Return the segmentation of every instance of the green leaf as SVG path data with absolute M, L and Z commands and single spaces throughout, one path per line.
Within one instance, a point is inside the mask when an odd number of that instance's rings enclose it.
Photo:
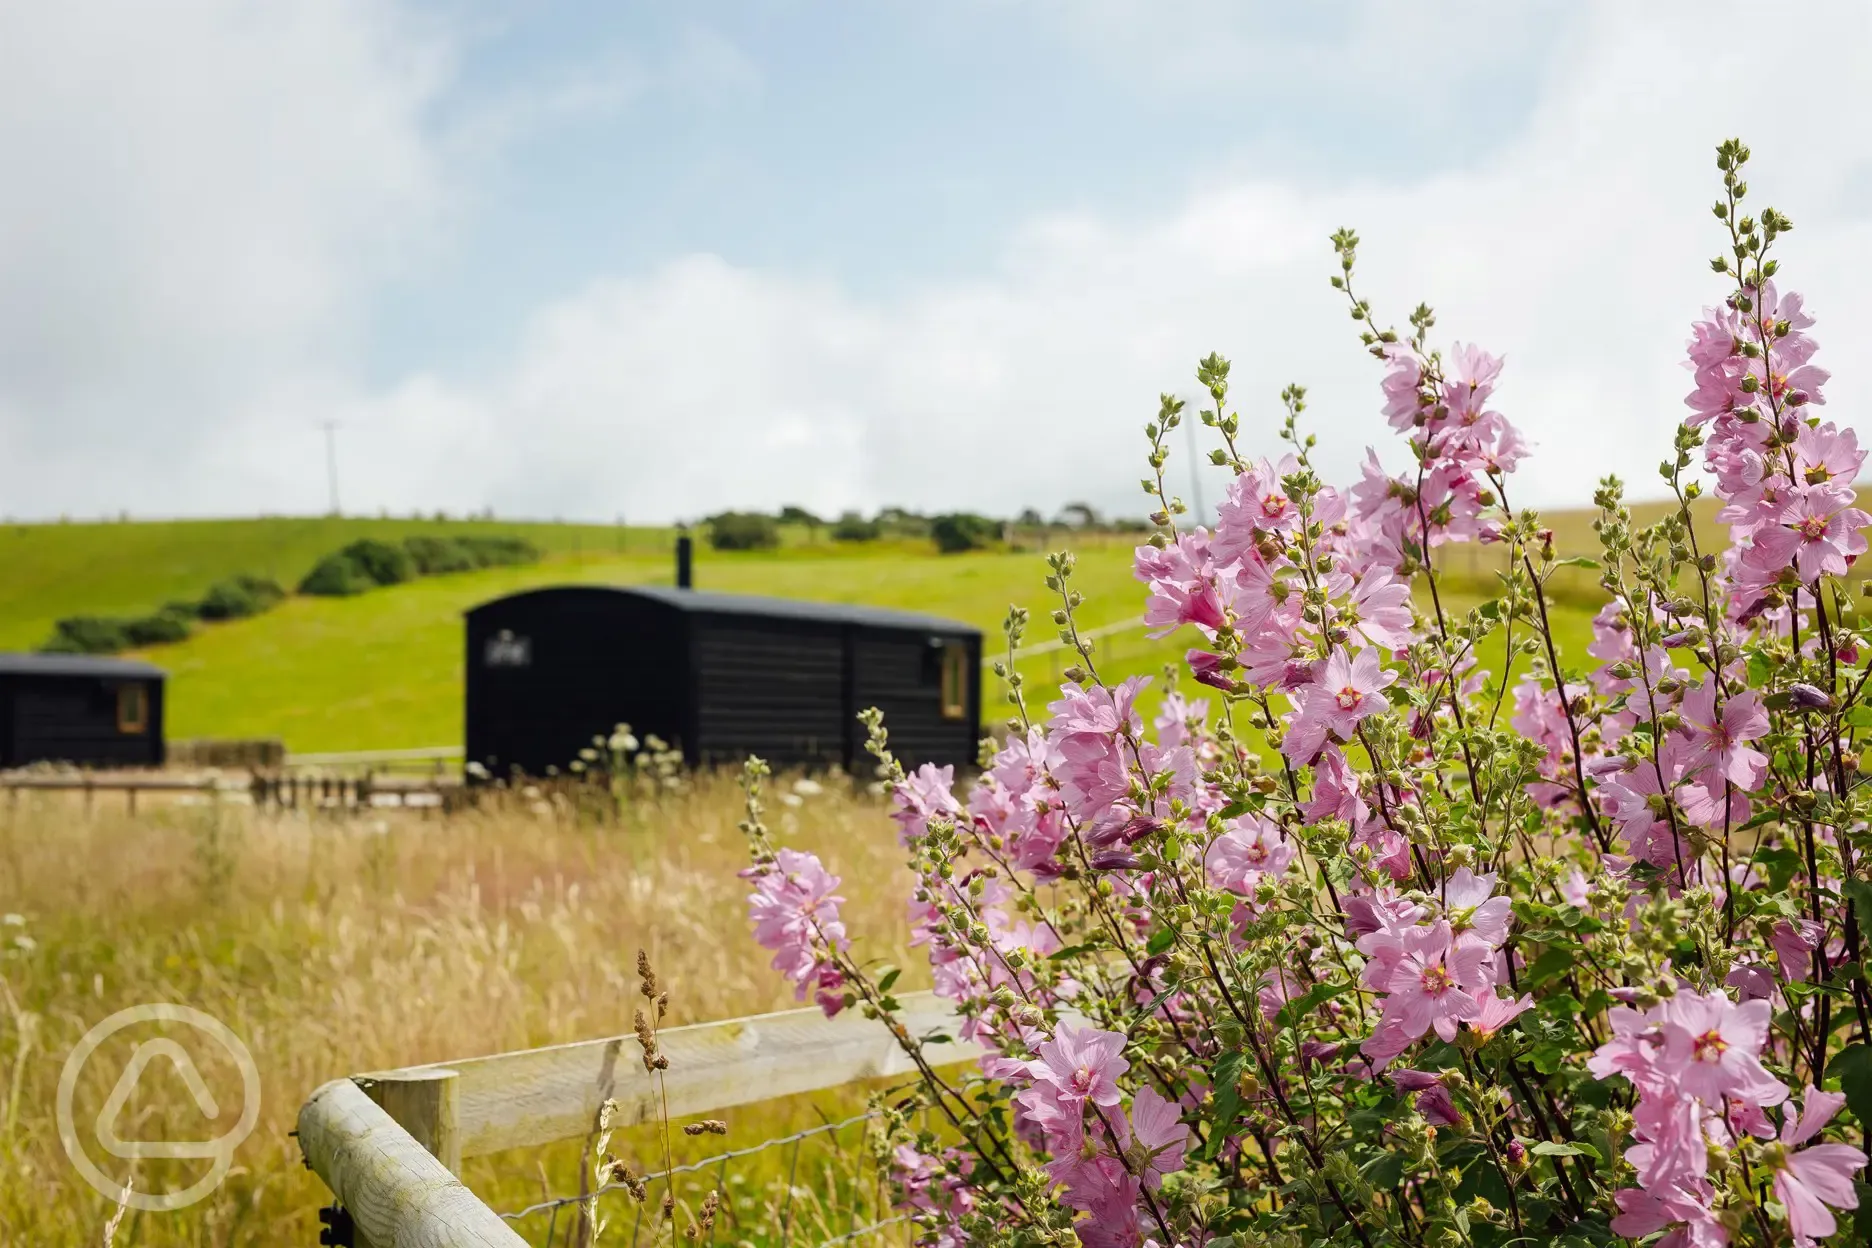
M 1841 882 L 1842 889 L 1851 901 L 1862 932 L 1872 932 L 1872 884 L 1855 878 L 1848 878 Z
M 1293 1027 L 1302 1019 L 1325 1002 L 1349 990 L 1349 984 L 1319 984 L 1301 996 L 1286 1003 L 1277 1014 L 1276 1025 L 1282 1028 Z
M 1214 1097 L 1210 1118 L 1211 1130 L 1203 1151 L 1203 1159 L 1210 1162 L 1216 1158 L 1228 1135 L 1232 1134 L 1241 1106 L 1240 1096 L 1235 1084 L 1232 1082 L 1221 1087 Z
M 1548 948 L 1538 956 L 1528 969 L 1527 976 L 1531 982 L 1538 985 L 1558 979 L 1572 969 L 1578 959 L 1576 947 L 1569 945 L 1556 945 Z
M 1800 856 L 1788 846 L 1773 846 L 1758 851 L 1754 858 L 1756 865 L 1764 871 L 1768 881 L 1768 893 L 1773 894 L 1784 893 L 1789 882 L 1801 864 Z M 1737 831 L 1747 830 L 1747 824 Z
M 1131 1023 L 1126 1027 L 1127 1032 L 1139 1021 L 1153 1014 L 1163 1002 L 1176 993 L 1181 990 L 1180 985 L 1171 985 L 1158 994 L 1133 1014 Z
M 1165 952 L 1174 944 L 1176 937 L 1175 930 L 1168 926 L 1163 926 L 1154 931 L 1147 942 L 1146 949 L 1149 954 L 1153 956 Z
M 1590 557 L 1582 556 L 1576 556 L 1557 560 L 1551 565 L 1555 568 L 1576 567 L 1590 569 L 1597 569 L 1601 566 L 1598 560 Z
M 1373 1187 L 1381 1191 L 1393 1189 L 1402 1181 L 1405 1159 L 1402 1153 L 1394 1151 L 1388 1151 L 1383 1153 L 1365 1168 L 1364 1173 L 1367 1182 Z
M 1531 1051 L 1529 1057 L 1536 1070 L 1545 1075 L 1555 1074 L 1565 1062 L 1568 1055 L 1568 1048 L 1558 1043 L 1547 1042 L 1536 1045 Z
M 901 972 L 899 968 L 892 966 L 886 969 L 877 984 L 878 992 L 889 992 L 900 976 Z
M 1542 1141 L 1533 1145 L 1531 1151 L 1534 1155 L 1556 1157 L 1585 1155 L 1595 1161 L 1603 1161 L 1602 1156 L 1596 1148 L 1583 1142 L 1563 1143 L 1551 1141 Z
M 1212 1070 L 1211 1081 L 1212 1086 L 1233 1086 L 1237 1083 L 1246 1060 L 1246 1051 L 1242 1049 L 1233 1049 L 1221 1054 Z
M 1095 946 L 1088 944 L 1080 944 L 1067 947 L 1048 955 L 1049 960 L 1057 962 L 1084 955 L 1094 951 Z
M 1848 1105 L 1863 1127 L 1872 1123 L 1872 1049 L 1864 1044 L 1851 1044 L 1833 1057 L 1826 1067 L 1826 1078 L 1839 1080 L 1841 1088 L 1847 1098 Z

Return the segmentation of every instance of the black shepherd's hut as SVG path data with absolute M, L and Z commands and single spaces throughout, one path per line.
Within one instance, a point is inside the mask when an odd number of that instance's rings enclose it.
M 980 718 L 981 633 L 956 621 L 897 611 L 660 587 L 567 586 L 520 593 L 474 607 L 466 621 L 466 756 L 496 777 L 566 768 L 582 748 L 620 722 L 679 746 L 690 763 L 732 763 L 754 753 L 779 766 L 836 764 L 854 770 L 867 759 L 858 712 L 873 705 L 883 710 L 892 748 L 906 765 L 973 762 Z
M 0 653 L 0 766 L 15 767 L 37 762 L 60 762 L 99 767 L 158 767 L 164 762 L 163 711 L 164 671 L 145 662 L 79 655 Z

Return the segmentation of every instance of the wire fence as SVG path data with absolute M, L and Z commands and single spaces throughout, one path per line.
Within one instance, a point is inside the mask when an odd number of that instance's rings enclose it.
M 583 1208 L 592 1206 L 591 1224 L 604 1227 L 602 1243 L 623 1245 L 623 1225 L 628 1222 L 631 1248 L 657 1243 L 662 1233 L 657 1226 L 664 1190 L 674 1199 L 674 1235 L 694 1243 L 814 1248 L 879 1241 L 909 1220 L 891 1208 L 888 1189 L 868 1146 L 867 1129 L 882 1113 L 872 1110 L 646 1174 L 636 1181 L 649 1190 L 641 1201 L 628 1194 L 632 1185 L 616 1180 L 593 1191 L 550 1197 L 516 1209 L 495 1211 L 531 1243 L 551 1248 L 593 1248 Z M 706 1234 L 700 1233 L 703 1203 L 712 1192 L 718 1206 Z M 589 1157 L 582 1173 L 590 1175 Z

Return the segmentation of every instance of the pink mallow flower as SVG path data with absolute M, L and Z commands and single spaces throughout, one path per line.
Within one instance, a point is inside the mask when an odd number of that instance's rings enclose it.
M 1143 1087 L 1134 1095 L 1130 1117 L 1130 1141 L 1125 1150 L 1133 1172 L 1142 1176 L 1145 1186 L 1153 1190 L 1160 1186 L 1162 1176 L 1183 1169 L 1185 1151 L 1191 1134 L 1189 1127 L 1181 1121 L 1181 1112 L 1177 1105 L 1149 1087 Z
M 1320 752 L 1330 734 L 1347 740 L 1355 734 L 1359 721 L 1387 706 L 1381 691 L 1396 681 L 1396 674 L 1381 667 L 1378 651 L 1369 647 L 1350 659 L 1344 650 L 1337 650 L 1322 666 L 1313 683 L 1297 692 L 1298 710 L 1288 727 L 1282 751 L 1294 763 L 1307 763 Z
M 741 873 L 754 881 L 754 892 L 748 896 L 749 918 L 754 922 L 756 943 L 775 952 L 771 966 L 797 985 L 797 996 L 803 1000 L 810 989 L 829 1018 L 843 1007 L 842 978 L 833 955 L 847 946 L 846 931 L 837 909 L 844 899 L 833 894 L 841 878 L 828 873 L 815 854 L 780 848 L 773 863 L 757 865 Z
M 1430 926 L 1410 929 L 1402 935 L 1402 955 L 1390 973 L 1384 1005 L 1384 1020 L 1394 1022 L 1403 1034 L 1414 1040 L 1433 1028 L 1444 1041 L 1455 1040 L 1459 1022 L 1479 1017 L 1480 1005 L 1475 994 L 1489 988 L 1494 952 L 1485 945 L 1457 941 L 1447 921 L 1440 921 Z
M 1769 731 L 1769 718 L 1757 694 L 1751 690 L 1728 698 L 1719 712 L 1714 705 L 1718 691 L 1713 677 L 1685 695 L 1679 709 L 1683 722 L 1683 731 L 1693 746 L 1685 759 L 1685 771 L 1694 771 L 1707 764 L 1716 768 L 1719 774 L 1743 790 L 1758 788 L 1767 769 L 1769 758 L 1746 744 Z
M 1788 1228 L 1799 1248 L 1805 1248 L 1836 1233 L 1837 1225 L 1832 1209 L 1851 1210 L 1859 1205 L 1852 1174 L 1867 1165 L 1867 1155 L 1859 1149 L 1838 1143 L 1807 1144 L 1846 1103 L 1843 1094 L 1823 1092 L 1808 1086 L 1800 1112 L 1786 1111 L 1780 1134 L 1781 1151 L 1775 1163 L 1774 1190 L 1787 1215 Z
M 1737 1005 L 1719 991 L 1706 994 L 1679 992 L 1661 1006 L 1665 1040 L 1663 1064 L 1674 1073 L 1680 1094 L 1699 1098 L 1708 1106 L 1718 1106 L 1726 1095 L 1764 1105 L 1775 1105 L 1786 1099 L 1787 1088 L 1761 1065 L 1759 1056 L 1768 1034 L 1773 1009 L 1763 1000 Z
M 1122 1054 L 1127 1040 L 1122 1033 L 1088 1027 L 1080 1028 L 1063 1021 L 1053 1038 L 1037 1045 L 1038 1058 L 1028 1063 L 1028 1070 L 1038 1085 L 1044 1085 L 1060 1103 L 1089 1101 L 1106 1108 L 1116 1107 L 1121 1101 L 1116 1079 L 1130 1067 Z

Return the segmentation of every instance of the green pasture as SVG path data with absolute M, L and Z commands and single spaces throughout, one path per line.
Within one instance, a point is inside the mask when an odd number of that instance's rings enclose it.
M 180 522 L 12 525 L 0 530 L 8 592 L 0 596 L 0 648 L 33 649 L 57 617 L 81 613 L 139 612 L 200 592 L 217 579 L 236 572 L 259 572 L 291 585 L 321 554 L 356 538 L 473 532 L 523 535 L 547 553 L 540 564 L 433 577 L 348 598 L 293 597 L 260 617 L 203 626 L 190 640 L 142 652 L 169 671 L 168 732 L 172 738 L 278 736 L 297 752 L 459 744 L 463 674 L 462 612 L 483 601 L 529 587 L 559 583 L 668 584 L 672 576 L 671 531 L 533 523 L 308 518 Z M 943 556 L 921 541 L 834 544 L 822 535 L 794 532 L 780 550 L 754 553 L 697 552 L 697 583 L 701 588 L 901 608 L 949 616 L 983 628 L 991 654 L 1001 646 L 1001 625 L 1011 602 L 1030 608 L 1029 644 L 1053 639 L 1056 598 L 1045 587 L 1046 561 L 1039 551 L 995 551 Z M 1075 585 L 1087 598 L 1079 619 L 1087 629 L 1134 619 L 1142 612 L 1142 588 L 1132 579 L 1130 538 L 1059 532 L 1053 544 L 1077 550 Z M 1154 641 L 1130 629 L 1100 640 L 1095 653 L 1102 677 L 1156 674 L 1192 643 L 1192 633 Z M 1478 602 L 1499 553 L 1456 547 L 1446 559 L 1452 611 Z M 1592 603 L 1589 574 L 1579 573 L 1556 605 L 1556 623 L 1568 654 L 1582 655 Z M 1054 652 L 1025 659 L 1033 713 L 1040 714 L 1069 655 Z M 1569 515 L 1555 525 L 1562 549 L 1585 548 L 1590 530 Z M 999 681 L 986 677 L 984 714 L 991 723 L 1005 716 Z

